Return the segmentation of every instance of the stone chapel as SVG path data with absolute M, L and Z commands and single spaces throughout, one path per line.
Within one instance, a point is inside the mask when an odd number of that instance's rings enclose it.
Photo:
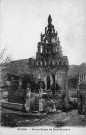
M 68 59 L 67 56 L 63 56 L 62 52 L 62 48 L 60 44 L 60 42 L 57 31 L 56 32 L 53 24 L 52 23 L 52 19 L 50 14 L 48 18 L 48 24 L 46 28 L 45 26 L 45 33 L 40 35 L 41 39 L 40 37 L 40 42 L 38 42 L 37 48 L 36 59 L 34 59 L 30 58 L 29 61 L 29 66 L 31 73 L 33 73 L 36 78 L 36 80 L 37 82 L 40 78 L 45 84 L 45 88 L 48 89 L 46 90 L 51 89 L 52 84 L 55 83 L 63 89 L 67 87 L 67 75 L 69 67 Z
M 36 87 L 40 81 L 43 82 L 44 86 L 44 89 L 47 93 L 47 91 L 51 91 L 55 90 L 57 85 L 57 91 L 60 87 L 60 90 L 63 90 L 66 94 L 67 96 L 67 93 L 68 75 L 69 65 L 67 56 L 63 56 L 62 52 L 62 48 L 60 44 L 60 42 L 57 31 L 55 29 L 53 24 L 52 23 L 52 19 L 50 15 L 49 14 L 48 20 L 48 24 L 46 28 L 45 26 L 45 33 L 40 35 L 40 42 L 38 42 L 36 56 L 36 58 L 32 58 L 14 61 L 12 61 L 9 63 L 5 65 L 3 65 L 2 75 L 3 81 L 3 85 L 7 83 L 8 82 L 10 82 L 12 88 L 9 89 L 11 90 L 8 90 L 9 95 L 8 100 L 10 102 L 17 102 L 21 103 L 25 102 L 21 99 L 24 99 L 25 90 L 27 89 L 27 84 L 30 83 L 31 85 L 31 92 L 36 91 Z M 52 86 L 55 86 L 53 90 L 52 90 Z

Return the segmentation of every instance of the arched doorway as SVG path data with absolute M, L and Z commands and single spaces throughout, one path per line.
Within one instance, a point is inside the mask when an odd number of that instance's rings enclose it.
M 47 89 L 50 89 L 50 77 L 48 75 L 47 80 Z
M 56 94 L 54 93 L 59 92 L 60 88 L 60 87 L 57 83 L 53 83 L 51 87 L 52 94 Z
M 52 75 L 53 81 L 54 84 L 55 82 L 55 74 Z

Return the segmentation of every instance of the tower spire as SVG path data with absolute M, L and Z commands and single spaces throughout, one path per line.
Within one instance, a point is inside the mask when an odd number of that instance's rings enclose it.
M 52 20 L 51 15 L 49 15 L 48 20 L 48 25 L 52 24 Z

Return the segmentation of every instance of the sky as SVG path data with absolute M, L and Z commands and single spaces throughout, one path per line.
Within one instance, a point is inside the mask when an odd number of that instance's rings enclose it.
M 49 14 L 51 15 L 52 19 L 52 23 L 57 31 L 61 43 L 63 54 L 63 55 L 68 56 L 69 64 L 73 64 L 78 65 L 82 63 L 82 62 L 86 62 L 86 0 L 1 0 L 1 7 L 0 5 L 1 11 L 1 15 L 0 19 L 1 27 L 1 36 L 0 40 L 1 42 L 0 49 L 4 48 L 6 45 L 8 49 L 8 53 L 12 54 L 12 59 L 15 60 L 21 59 L 25 59 L 36 56 L 37 48 L 37 44 L 40 40 L 40 36 L 41 32 L 44 33 L 46 27 L 48 22 L 47 21 Z

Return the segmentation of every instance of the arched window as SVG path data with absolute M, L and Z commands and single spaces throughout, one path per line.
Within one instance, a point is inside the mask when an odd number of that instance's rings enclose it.
M 56 62 L 56 65 L 58 65 L 58 62 Z
M 47 80 L 47 89 L 50 89 L 50 77 L 48 75 Z
M 62 64 L 61 60 L 59 63 L 59 66 L 63 65 Z
M 53 83 L 55 83 L 55 74 L 52 75 Z
M 50 64 L 52 67 L 53 63 L 52 60 Z
M 39 61 L 38 63 L 39 67 L 41 64 Z

